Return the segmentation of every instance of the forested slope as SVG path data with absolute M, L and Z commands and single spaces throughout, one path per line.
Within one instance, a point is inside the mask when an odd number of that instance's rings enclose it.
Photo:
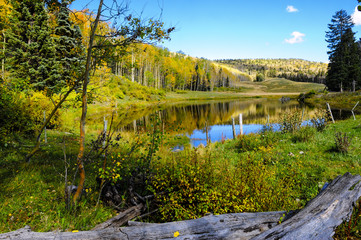
M 250 75 L 257 79 L 257 75 L 263 75 L 263 77 L 270 77 L 272 78 L 277 77 L 284 78 L 295 81 L 305 82 L 324 83 L 326 75 L 327 69 L 327 64 L 320 62 L 315 62 L 299 59 L 227 59 L 223 60 L 216 60 L 220 63 L 226 64 L 239 70 Z

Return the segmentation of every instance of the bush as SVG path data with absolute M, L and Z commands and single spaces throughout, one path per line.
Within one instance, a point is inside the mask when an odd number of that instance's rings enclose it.
M 278 209 L 289 209 L 295 206 L 295 201 L 288 196 L 293 183 L 292 181 L 285 181 L 282 179 L 277 179 L 275 173 L 272 169 L 265 166 L 264 160 L 258 153 L 251 153 L 234 163 L 229 159 L 218 156 L 211 157 L 208 153 L 198 153 L 197 150 L 190 154 L 180 153 L 177 157 L 177 161 L 174 161 L 170 158 L 161 160 L 166 164 L 158 162 L 155 167 L 155 174 L 152 184 L 152 190 L 155 194 L 159 209 L 158 218 L 154 220 L 163 222 L 198 218 L 203 216 L 208 213 L 221 214 L 228 213 L 241 212 L 270 211 Z
M 36 126 L 32 119 L 29 102 L 25 100 L 24 96 L 18 93 L 11 92 L 3 86 L 0 86 L 0 139 L 5 139 L 10 135 L 18 132 L 27 135 L 33 134 L 35 130 Z
M 279 137 L 279 133 L 273 131 L 273 127 L 269 125 L 269 128 L 264 128 L 261 132 L 260 134 L 254 134 L 240 135 L 238 136 L 236 141 L 235 146 L 238 152 L 241 152 L 256 151 L 262 147 L 265 148 L 272 146 L 278 141 Z
M 44 120 L 44 110 L 47 117 L 48 116 L 54 108 L 54 105 L 49 98 L 41 92 L 34 92 L 29 98 L 29 107 L 31 118 L 34 124 L 36 124 L 37 128 L 41 126 L 43 124 Z M 47 126 L 47 128 L 54 128 L 59 126 L 60 124 L 59 119 L 60 113 L 59 109 L 52 118 Z
M 330 117 L 329 116 L 327 110 L 323 109 L 317 109 L 315 115 L 311 120 L 312 125 L 318 130 L 316 131 L 323 132 L 326 127 L 328 123 Z
M 316 129 L 310 126 L 300 128 L 297 132 L 296 131 L 293 137 L 293 141 L 296 142 L 304 142 L 312 140 L 315 134 Z
M 239 135 L 237 139 L 236 145 L 235 145 L 238 151 L 241 152 L 254 151 L 258 149 L 258 147 L 262 146 L 262 142 L 259 135 L 253 134 L 250 134 L 246 135 Z
M 338 132 L 336 132 L 335 137 L 335 149 L 337 152 L 346 153 L 348 152 L 351 145 L 352 139 L 353 138 L 346 133 Z
M 261 73 L 257 73 L 256 78 L 256 82 L 263 82 L 265 80 L 265 76 Z
M 315 95 L 316 95 L 315 89 L 314 91 L 313 89 L 308 92 L 306 93 L 301 93 L 298 97 L 298 101 L 303 102 L 305 101 L 305 99 L 311 98 Z
M 295 109 L 293 110 L 289 110 L 284 113 L 281 119 L 281 130 L 283 133 L 287 133 L 288 132 L 293 133 L 298 130 L 301 126 L 302 122 L 301 116 L 301 112 L 299 110 Z

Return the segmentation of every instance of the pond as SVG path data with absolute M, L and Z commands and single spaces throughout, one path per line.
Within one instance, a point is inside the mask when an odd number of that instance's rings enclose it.
M 194 101 L 188 102 L 168 104 L 154 107 L 140 111 L 130 111 L 118 114 L 121 123 L 118 128 L 123 131 L 148 131 L 153 120 L 156 117 L 160 123 L 162 131 L 172 134 L 187 135 L 190 139 L 192 145 L 196 147 L 201 144 L 206 145 L 208 140 L 212 142 L 233 138 L 232 121 L 235 120 L 235 127 L 236 135 L 240 134 L 239 119 L 239 115 L 242 114 L 243 126 L 243 133 L 246 134 L 259 132 L 266 123 L 278 123 L 285 112 L 298 109 L 303 115 L 303 119 L 305 122 L 314 116 L 316 109 L 310 107 L 305 105 L 301 105 L 296 101 L 290 101 L 283 103 L 277 99 L 266 99 L 262 98 L 254 99 L 247 99 L 227 101 L 218 101 L 198 102 Z M 351 116 L 351 114 L 343 110 L 336 110 L 334 114 L 337 119 Z
M 237 135 L 240 133 L 239 122 L 239 115 L 242 114 L 243 124 L 243 130 L 244 134 L 259 132 L 267 122 L 274 123 L 278 121 L 283 113 L 288 110 L 302 108 L 297 101 L 291 101 L 284 103 L 276 99 L 271 100 L 267 99 L 248 99 L 246 100 L 218 101 L 204 102 L 190 102 L 167 105 L 160 109 L 153 110 L 152 113 L 147 113 L 143 116 L 133 119 L 131 123 L 123 125 L 123 129 L 130 131 L 147 131 L 147 127 L 151 121 L 152 116 L 156 116 L 161 122 L 161 127 L 163 131 L 173 134 L 181 134 L 186 135 L 190 138 L 192 146 L 198 147 L 200 144 L 207 145 L 207 132 L 208 134 L 208 140 L 213 142 L 225 139 L 233 138 L 232 123 L 234 117 L 236 126 L 235 130 Z M 313 109 L 303 105 L 304 116 L 305 118 L 313 113 Z

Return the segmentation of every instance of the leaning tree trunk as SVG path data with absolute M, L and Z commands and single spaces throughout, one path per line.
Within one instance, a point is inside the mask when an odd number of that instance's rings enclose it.
M 83 85 L 82 94 L 82 113 L 80 123 L 80 138 L 79 145 L 80 143 L 79 152 L 77 158 L 77 163 L 80 177 L 78 186 L 76 192 L 73 197 L 73 201 L 74 203 L 78 201 L 80 197 L 84 187 L 85 177 L 84 160 L 85 142 L 85 129 L 87 110 L 87 87 L 89 82 L 89 78 L 91 67 L 92 50 L 94 41 L 95 33 L 99 22 L 103 4 L 103 0 L 100 1 L 96 18 L 93 24 L 91 29 L 91 33 L 89 41 L 89 45 L 87 51 L 87 56 L 85 70 Z

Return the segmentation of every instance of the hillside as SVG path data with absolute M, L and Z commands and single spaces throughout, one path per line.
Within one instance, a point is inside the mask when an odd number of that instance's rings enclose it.
M 126 77 L 133 82 L 137 82 L 142 85 L 159 89 L 176 90 L 207 91 L 212 91 L 217 87 L 233 87 L 242 81 L 252 81 L 252 77 L 245 73 L 227 65 L 216 63 L 210 60 L 197 58 L 186 55 L 181 52 L 174 53 L 165 48 L 155 46 L 147 44 L 134 44 L 124 52 L 120 52 L 121 57 L 115 62 L 108 62 L 107 65 L 115 75 Z
M 250 75 L 254 78 L 256 78 L 257 74 L 261 74 L 268 78 L 272 78 L 276 77 L 280 78 L 284 78 L 295 81 L 304 82 L 324 83 L 325 78 L 327 70 L 327 63 L 315 62 L 299 59 L 227 59 L 223 60 L 216 60 L 216 62 L 228 65 Z

